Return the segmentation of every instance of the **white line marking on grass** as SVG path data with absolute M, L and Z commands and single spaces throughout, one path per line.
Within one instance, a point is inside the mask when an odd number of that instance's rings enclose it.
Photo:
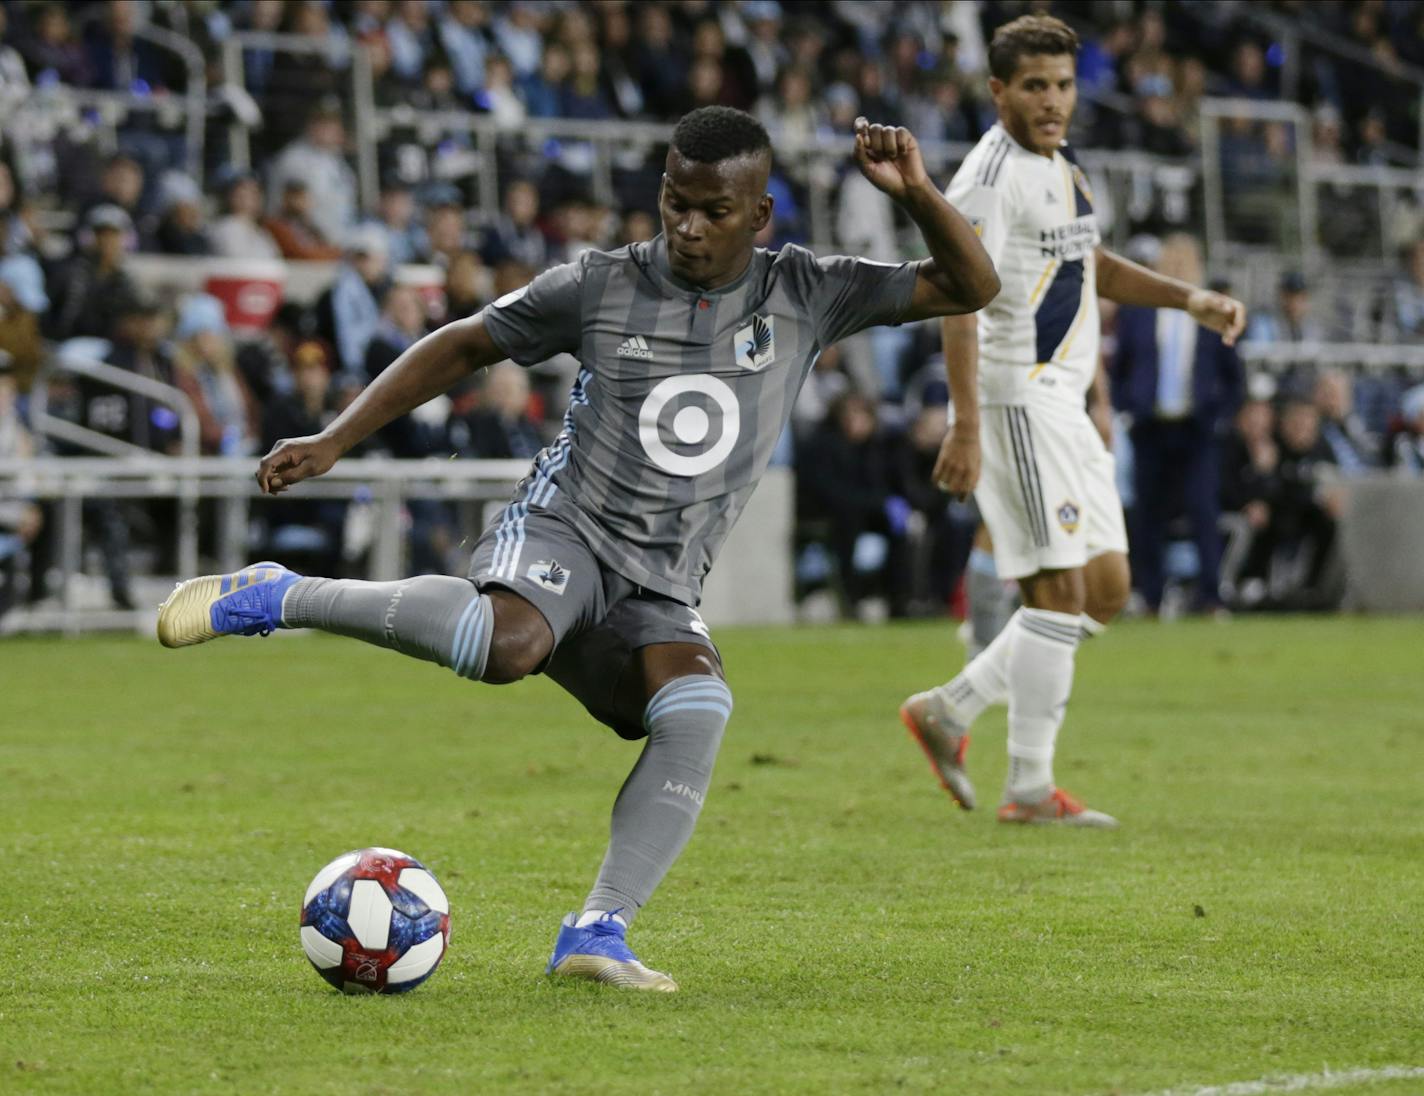
M 1320 1073 L 1291 1075 L 1193 1088 L 1175 1088 L 1154 1093 L 1148 1096 L 1268 1096 L 1275 1093 L 1288 1093 L 1334 1089 L 1393 1080 L 1424 1079 L 1424 1067 L 1410 1066 L 1386 1066 L 1388 1067 L 1354 1069 L 1337 1072 L 1326 1069 Z

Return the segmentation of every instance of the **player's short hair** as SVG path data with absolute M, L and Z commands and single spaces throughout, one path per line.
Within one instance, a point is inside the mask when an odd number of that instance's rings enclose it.
M 1067 55 L 1076 57 L 1079 47 L 1079 39 L 1075 31 L 1059 18 L 1043 14 L 1026 14 L 999 27 L 993 34 L 988 53 L 991 74 L 1000 81 L 1009 82 L 1016 71 L 1021 57 L 1032 55 Z
M 683 158 L 698 163 L 714 163 L 745 155 L 770 154 L 771 144 L 767 131 L 757 119 L 744 111 L 722 106 L 709 106 L 696 109 L 683 116 L 677 124 L 672 139 L 672 145 Z

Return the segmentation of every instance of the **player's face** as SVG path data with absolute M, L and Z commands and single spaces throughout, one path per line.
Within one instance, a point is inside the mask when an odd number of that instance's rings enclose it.
M 1074 59 L 1071 54 L 1028 54 L 1020 57 L 1014 75 L 1006 82 L 991 77 L 989 85 L 1001 120 L 1011 136 L 1023 146 L 1042 155 L 1051 156 L 1065 139 L 1076 102 L 1076 89 Z
M 658 200 L 670 267 L 678 277 L 707 290 L 731 283 L 742 273 L 750 259 L 756 235 L 770 220 L 773 199 L 766 192 L 768 166 L 764 157 L 744 156 L 709 164 L 687 161 L 674 149 L 669 152 Z

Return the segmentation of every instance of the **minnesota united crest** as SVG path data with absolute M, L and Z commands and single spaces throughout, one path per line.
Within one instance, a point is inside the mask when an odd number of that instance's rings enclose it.
M 775 356 L 773 322 L 774 318 L 754 315 L 751 323 L 737 332 L 734 338 L 735 361 L 738 366 L 750 370 L 759 370 L 771 362 Z
M 564 593 L 569 577 L 569 572 L 556 561 L 540 560 L 531 565 L 527 572 L 527 577 L 546 589 L 560 596 Z

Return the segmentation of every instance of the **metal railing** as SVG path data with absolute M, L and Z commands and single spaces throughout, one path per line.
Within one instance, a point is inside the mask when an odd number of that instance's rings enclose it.
M 83 574 L 84 500 L 89 497 L 116 500 L 175 498 L 195 516 L 190 531 L 179 525 L 178 569 L 182 578 L 198 574 L 196 513 L 198 500 L 216 500 L 216 570 L 234 571 L 247 562 L 249 518 L 268 501 L 255 483 L 253 458 L 169 457 L 149 454 L 116 458 L 86 457 L 0 460 L 0 496 L 55 503 L 58 545 L 57 582 L 59 605 L 18 610 L 0 619 L 0 634 L 53 629 L 71 634 L 101 628 L 140 628 L 152 621 L 152 610 L 95 611 L 81 607 L 78 593 Z M 302 483 L 302 498 L 371 501 L 376 509 L 369 578 L 391 581 L 404 575 L 402 509 L 409 498 L 474 503 L 507 500 L 517 480 L 529 470 L 527 461 L 405 460 L 360 458 L 343 460 L 321 478 Z M 191 537 L 189 550 L 183 550 L 184 537 Z

